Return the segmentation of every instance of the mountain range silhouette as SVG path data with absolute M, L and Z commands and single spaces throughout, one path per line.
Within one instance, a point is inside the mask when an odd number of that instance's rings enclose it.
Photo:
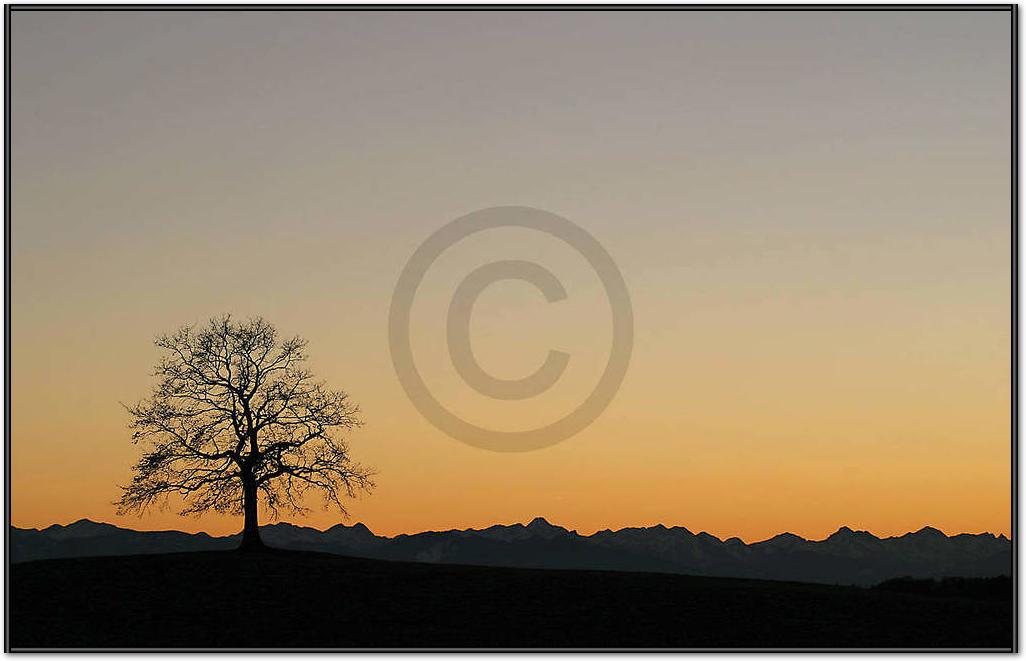
M 495 525 L 486 528 L 402 534 L 394 537 L 377 536 L 362 523 L 351 525 L 338 524 L 324 531 L 283 522 L 261 527 L 261 534 L 268 546 L 299 551 L 314 551 L 364 558 L 433 563 L 552 569 L 598 569 L 766 579 L 852 585 L 872 585 L 896 577 L 935 578 L 1011 575 L 1012 545 L 1008 538 L 987 533 L 948 535 L 932 527 L 894 537 L 880 538 L 868 532 L 843 527 L 823 540 L 808 540 L 788 532 L 750 545 L 735 537 L 723 540 L 705 532 L 693 533 L 686 528 L 662 526 L 605 530 L 584 536 L 538 517 L 527 524 Z M 239 546 L 240 534 L 220 537 L 176 531 L 138 531 L 83 519 L 65 526 L 55 524 L 42 530 L 10 528 L 10 560 L 15 563 L 42 559 L 225 550 Z

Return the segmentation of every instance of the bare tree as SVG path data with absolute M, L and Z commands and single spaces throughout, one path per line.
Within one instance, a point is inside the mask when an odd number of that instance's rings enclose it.
M 373 487 L 372 472 L 353 462 L 342 434 L 361 426 L 359 411 L 344 392 L 328 389 L 304 368 L 306 341 L 298 337 L 280 340 L 277 331 L 262 317 L 239 323 L 224 315 L 199 329 L 190 326 L 157 338 L 155 344 L 165 352 L 154 373 L 160 379 L 149 398 L 127 408 L 132 417 L 133 442 L 144 447 L 143 457 L 134 465 L 134 476 L 117 503 L 119 513 L 142 512 L 155 503 L 165 507 L 169 495 L 179 494 L 185 503 L 182 515 L 212 511 L 244 515 L 242 550 L 263 547 L 258 528 L 258 501 L 261 494 L 265 508 L 276 518 L 280 511 L 306 513 L 305 496 L 310 492 L 320 493 L 327 506 L 335 506 L 346 516 L 341 498 Z

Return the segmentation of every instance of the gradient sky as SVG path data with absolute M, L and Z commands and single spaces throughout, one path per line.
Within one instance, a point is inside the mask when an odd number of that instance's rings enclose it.
M 30 12 L 12 12 L 12 524 L 35 528 L 85 517 L 145 529 L 237 531 L 242 521 L 224 517 L 180 518 L 171 511 L 117 518 L 112 506 L 136 456 L 121 405 L 148 394 L 156 334 L 224 312 L 265 316 L 284 332 L 308 337 L 314 371 L 361 403 L 368 425 L 350 439 L 355 457 L 379 470 L 376 493 L 351 503 L 351 517 L 387 534 L 530 520 L 537 515 L 581 532 L 662 523 L 753 541 L 784 531 L 820 538 L 843 524 L 888 536 L 931 525 L 948 532 L 1010 532 L 1011 18 L 1007 11 L 939 12 Z M 565 216 L 591 232 L 616 259 L 632 294 L 636 331 L 633 361 L 616 400 L 587 430 L 551 448 L 520 454 L 490 453 L 454 441 L 421 419 L 396 380 L 388 350 L 387 319 L 392 287 L 411 252 L 443 223 L 480 208 L 507 204 L 534 206 Z M 427 277 L 414 309 L 414 347 L 422 373 L 440 399 L 469 420 L 503 429 L 529 428 L 562 415 L 585 396 L 605 363 L 610 322 L 599 284 L 578 254 L 544 236 L 509 228 L 466 240 L 445 253 Z M 493 402 L 469 390 L 451 368 L 443 327 L 450 295 L 463 274 L 495 259 L 533 259 L 559 275 L 570 298 L 551 306 L 526 283 L 498 283 L 482 295 L 473 318 L 474 351 L 485 368 L 501 378 L 525 376 L 555 347 L 574 355 L 563 381 L 533 401 Z M 317 509 L 300 523 L 327 528 L 339 515 Z

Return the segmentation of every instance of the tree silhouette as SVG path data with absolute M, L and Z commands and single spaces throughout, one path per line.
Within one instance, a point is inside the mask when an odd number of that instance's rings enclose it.
M 274 327 L 261 317 L 238 323 L 228 315 L 216 318 L 198 330 L 190 325 L 154 341 L 165 352 L 153 375 L 160 379 L 149 398 L 127 408 L 132 417 L 133 442 L 144 447 L 143 457 L 134 465 L 134 476 L 117 503 L 119 513 L 142 512 L 155 503 L 165 507 L 170 494 L 179 494 L 185 502 L 181 515 L 211 511 L 245 515 L 241 549 L 262 548 L 258 525 L 258 499 L 276 519 L 281 510 L 304 514 L 306 493 L 316 492 L 346 515 L 341 496 L 372 488 L 372 472 L 353 462 L 342 434 L 362 425 L 358 409 L 344 392 L 328 389 L 304 368 L 307 342 L 299 337 L 280 340 Z

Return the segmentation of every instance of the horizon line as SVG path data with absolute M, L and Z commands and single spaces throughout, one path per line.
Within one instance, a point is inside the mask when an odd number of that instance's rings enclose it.
M 694 536 L 706 535 L 721 542 L 725 542 L 736 539 L 747 545 L 757 544 L 784 536 L 793 536 L 808 542 L 822 542 L 845 530 L 852 534 L 866 534 L 878 540 L 895 539 L 929 530 L 933 530 L 948 538 L 964 535 L 976 536 L 989 535 L 995 538 L 1011 541 L 1011 535 L 989 531 L 948 533 L 941 529 L 931 525 L 925 525 L 916 530 L 910 530 L 904 533 L 885 536 L 880 536 L 866 529 L 856 529 L 846 525 L 842 525 L 822 539 L 807 538 L 786 530 L 765 538 L 748 542 L 736 535 L 722 538 L 705 531 L 694 531 L 682 525 L 667 525 L 659 523 L 648 526 L 625 526 L 617 529 L 607 528 L 597 530 L 589 534 L 582 534 L 573 529 L 552 523 L 542 516 L 537 516 L 527 522 L 495 523 L 479 528 L 468 527 L 464 528 L 434 529 L 385 535 L 376 533 L 365 523 L 358 521 L 351 524 L 341 521 L 324 529 L 283 520 L 270 521 L 260 524 L 260 528 L 283 525 L 324 533 L 340 525 L 349 528 L 361 526 L 376 537 L 387 539 L 433 533 L 460 532 L 477 532 L 493 527 L 527 527 L 538 521 L 549 526 L 583 537 L 591 537 L 603 532 L 621 532 L 626 530 L 681 529 Z M 107 521 L 98 521 L 83 517 L 64 524 L 54 523 L 44 527 L 20 527 L 10 522 L 10 528 L 28 531 L 41 531 L 54 527 L 66 528 L 76 524 L 85 522 L 100 525 L 108 525 L 121 530 L 143 533 L 175 532 L 190 535 L 203 534 L 215 539 L 231 537 L 242 534 L 241 528 L 238 532 L 222 534 L 214 534 L 204 531 L 191 532 L 170 528 L 155 530 L 142 530 L 131 528 Z

